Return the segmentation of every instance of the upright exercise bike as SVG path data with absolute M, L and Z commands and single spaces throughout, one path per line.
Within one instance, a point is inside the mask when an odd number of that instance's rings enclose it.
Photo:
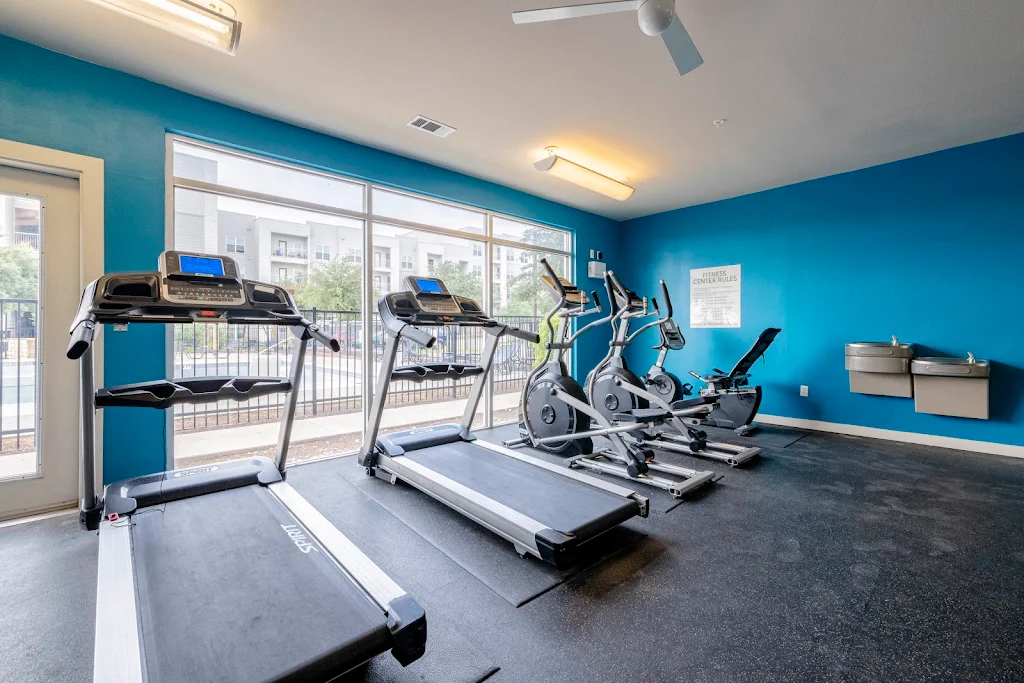
M 667 315 L 643 326 L 630 335 L 629 320 L 660 314 L 656 300 L 648 301 L 625 287 L 611 270 L 606 275 L 606 286 L 613 310 L 611 321 L 613 334 L 608 353 L 588 376 L 586 393 L 592 406 L 604 416 L 612 415 L 619 420 L 634 420 L 644 428 L 629 433 L 628 437 L 636 448 L 651 448 L 721 460 L 734 467 L 743 464 L 761 453 L 762 449 L 708 441 L 706 432 L 697 428 L 712 411 L 718 400 L 716 396 L 703 394 L 694 398 L 682 398 L 669 402 L 662 394 L 650 391 L 643 381 L 629 370 L 622 352 L 634 339 L 646 330 L 656 326 L 669 335 L 675 334 L 682 338 L 672 317 L 671 301 L 665 282 L 661 281 L 662 296 L 666 302 Z M 654 429 L 659 425 L 668 426 L 667 430 Z
M 653 450 L 640 446 L 637 438 L 627 440 L 625 433 L 639 430 L 635 420 L 617 424 L 614 419 L 627 417 L 619 414 L 608 418 L 588 404 L 582 388 L 568 372 L 565 356 L 575 341 L 586 331 L 611 320 L 611 315 L 595 320 L 570 334 L 570 320 L 602 312 L 596 291 L 592 293 L 593 308 L 586 308 L 589 301 L 585 293 L 567 280 L 558 277 L 545 259 L 539 262 L 549 273 L 541 278 L 556 297 L 556 304 L 546 315 L 544 323 L 549 328 L 550 340 L 545 346 L 545 359 L 529 375 L 520 400 L 521 421 L 519 438 L 503 442 L 506 447 L 530 446 L 566 457 L 566 466 L 622 477 L 669 491 L 677 499 L 715 479 L 715 472 L 695 470 L 657 462 Z M 605 436 L 611 443 L 611 449 L 595 451 L 593 440 L 595 436 Z M 652 472 L 675 475 L 679 480 L 658 476 Z M 552 323 L 556 315 L 558 319 L 557 331 Z
M 692 395 L 694 385 L 681 382 L 677 376 L 663 367 L 669 350 L 682 350 L 687 342 L 673 319 L 673 309 L 670 296 L 666 286 L 662 280 L 663 302 L 667 315 L 658 323 L 659 343 L 652 348 L 659 352 L 656 361 L 641 379 L 645 388 L 670 405 L 675 402 Z

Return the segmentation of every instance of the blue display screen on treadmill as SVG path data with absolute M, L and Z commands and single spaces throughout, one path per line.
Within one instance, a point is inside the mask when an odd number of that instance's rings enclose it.
M 224 277 L 224 267 L 222 259 L 192 256 L 182 255 L 179 258 L 179 267 L 182 272 L 188 274 L 197 274 Z
M 443 293 L 439 283 L 437 280 L 429 279 L 416 279 L 416 283 L 422 293 L 434 293 L 439 294 Z

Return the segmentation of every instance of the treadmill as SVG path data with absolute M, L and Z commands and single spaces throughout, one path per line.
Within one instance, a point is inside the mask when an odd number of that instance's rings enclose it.
M 532 555 L 561 569 L 574 564 L 580 546 L 632 517 L 648 515 L 648 499 L 630 489 L 596 479 L 527 454 L 477 439 L 470 431 L 500 339 L 509 336 L 537 345 L 539 335 L 498 322 L 485 314 L 480 304 L 470 298 L 451 294 L 439 278 L 406 277 L 407 291 L 385 294 L 377 304 L 386 334 L 386 343 L 359 458 L 368 473 L 394 484 L 398 479 L 408 483 L 511 542 L 519 555 Z M 407 430 L 377 437 L 390 382 L 409 381 L 416 383 L 455 380 L 474 377 L 462 422 Z M 404 339 L 424 347 L 433 347 L 437 338 L 418 326 L 450 326 L 482 328 L 485 340 L 479 365 L 454 362 L 437 362 L 396 367 L 397 352 Z
M 229 257 L 170 251 L 160 255 L 159 272 L 108 274 L 87 285 L 73 325 L 67 357 L 80 360 L 83 413 L 81 522 L 90 530 L 100 529 L 93 681 L 97 683 L 328 681 L 388 650 L 404 667 L 424 654 L 427 624 L 423 609 L 334 526 L 286 482 L 286 460 L 307 347 L 313 340 L 338 352 L 340 345 L 300 314 L 290 294 L 281 287 L 239 278 L 237 264 Z M 159 473 L 108 484 L 101 497 L 96 494 L 95 422 L 97 409 L 113 406 L 164 409 L 177 405 L 239 401 L 277 393 L 285 395 L 276 458 L 255 457 Z M 92 342 L 100 325 L 199 323 L 287 327 L 294 334 L 290 377 L 204 377 L 161 380 L 95 389 Z

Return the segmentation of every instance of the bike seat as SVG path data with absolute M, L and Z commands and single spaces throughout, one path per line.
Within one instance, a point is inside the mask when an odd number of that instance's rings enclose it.
M 656 422 L 670 417 L 669 413 L 657 408 L 649 408 L 645 409 L 635 409 L 623 412 L 618 412 L 613 414 L 613 420 L 620 422 L 649 423 Z
M 671 403 L 670 406 L 673 411 L 688 409 L 714 403 L 717 401 L 717 397 L 713 396 L 700 396 L 692 398 L 679 400 Z

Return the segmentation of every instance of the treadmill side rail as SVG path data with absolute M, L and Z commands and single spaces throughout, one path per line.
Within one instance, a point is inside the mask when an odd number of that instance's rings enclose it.
M 274 495 L 309 532 L 324 546 L 343 568 L 373 599 L 380 607 L 386 611 L 390 603 L 406 594 L 404 590 L 384 572 L 321 513 L 290 485 L 286 482 L 279 482 L 267 486 Z
M 141 644 L 137 616 L 133 559 L 131 545 L 131 522 L 127 518 L 116 522 L 104 521 L 100 524 L 96 613 L 96 631 L 94 645 L 94 667 L 93 680 L 114 683 L 143 683 L 144 677 Z
M 387 623 L 394 639 L 392 654 L 404 667 L 417 659 L 425 653 L 427 629 L 425 612 L 416 600 L 409 595 L 311 504 L 286 482 L 269 484 L 268 489 L 330 554 L 340 566 L 381 608 L 387 616 Z
M 385 456 L 381 458 L 381 469 L 395 475 L 444 503 L 454 508 L 533 554 L 540 557 L 536 542 L 536 533 L 549 529 L 546 525 L 420 464 L 403 457 L 393 458 Z M 443 489 L 450 497 L 441 498 L 434 494 L 434 489 Z

